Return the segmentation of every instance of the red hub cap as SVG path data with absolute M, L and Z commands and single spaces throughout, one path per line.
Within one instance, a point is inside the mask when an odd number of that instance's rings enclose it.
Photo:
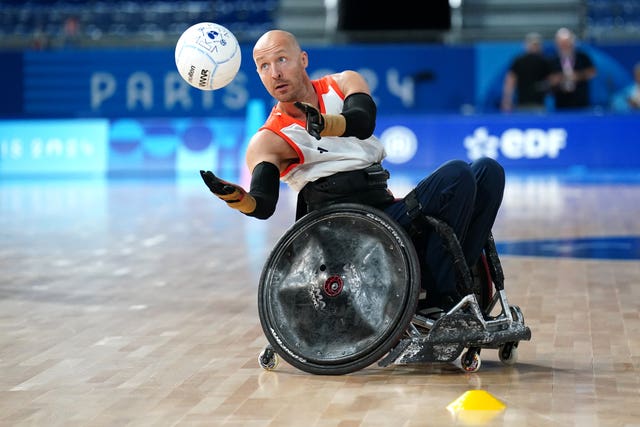
M 329 276 L 325 282 L 324 287 L 324 291 L 326 295 L 330 297 L 334 297 L 340 294 L 343 288 L 343 283 L 342 279 L 338 276 Z

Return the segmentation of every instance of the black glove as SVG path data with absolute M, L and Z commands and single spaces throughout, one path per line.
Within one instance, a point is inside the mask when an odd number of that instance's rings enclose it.
M 301 102 L 295 102 L 294 105 L 306 115 L 306 129 L 308 133 L 318 140 L 322 139 L 320 134 L 324 129 L 325 125 L 325 121 L 323 115 L 315 107 L 310 104 Z
M 211 171 L 200 170 L 200 174 L 204 182 L 212 193 L 216 195 L 227 195 L 232 193 L 236 190 L 232 184 L 220 179 L 214 175 Z
M 212 193 L 227 203 L 231 208 L 236 209 L 246 214 L 254 211 L 256 207 L 256 202 L 255 198 L 246 192 L 243 188 L 239 186 L 220 179 L 214 175 L 211 171 L 205 171 L 201 170 L 200 174 L 204 182 Z

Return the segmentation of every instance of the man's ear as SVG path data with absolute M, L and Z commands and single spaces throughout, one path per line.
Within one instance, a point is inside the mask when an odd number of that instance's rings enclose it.
M 301 62 L 304 68 L 306 69 L 308 66 L 308 55 L 306 51 L 302 51 L 301 54 Z

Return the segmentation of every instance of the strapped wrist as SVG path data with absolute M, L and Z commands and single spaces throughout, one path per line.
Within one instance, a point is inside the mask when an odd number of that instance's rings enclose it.
M 322 114 L 324 122 L 324 129 L 320 133 L 321 136 L 341 136 L 345 133 L 346 127 L 346 120 L 344 116 L 340 114 L 335 115 L 331 114 Z
M 230 207 L 236 209 L 245 214 L 249 214 L 254 212 L 256 208 L 256 200 L 251 195 L 247 193 L 239 202 L 229 203 Z
M 230 194 L 226 195 L 219 195 L 218 197 L 225 201 L 228 205 L 228 206 L 241 212 L 247 214 L 251 213 L 255 210 L 256 206 L 256 201 L 254 197 L 247 193 L 236 190 L 236 191 Z

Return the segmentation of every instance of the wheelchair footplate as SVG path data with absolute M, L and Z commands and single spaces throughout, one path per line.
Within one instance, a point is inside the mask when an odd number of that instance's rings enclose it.
M 531 331 L 524 324 L 522 315 L 518 307 L 505 305 L 508 309 L 503 311 L 496 317 L 485 319 L 474 295 L 468 295 L 447 313 L 435 321 L 416 314 L 407 330 L 408 337 L 401 339 L 395 347 L 382 359 L 378 362 L 379 366 L 384 367 L 394 364 L 399 365 L 430 362 L 453 362 L 468 348 L 467 352 L 461 357 L 461 364 L 464 371 L 475 372 L 480 368 L 480 348 L 492 348 L 499 349 L 499 357 L 502 362 L 509 365 L 514 364 L 517 358 L 517 344 L 523 340 L 531 340 Z

